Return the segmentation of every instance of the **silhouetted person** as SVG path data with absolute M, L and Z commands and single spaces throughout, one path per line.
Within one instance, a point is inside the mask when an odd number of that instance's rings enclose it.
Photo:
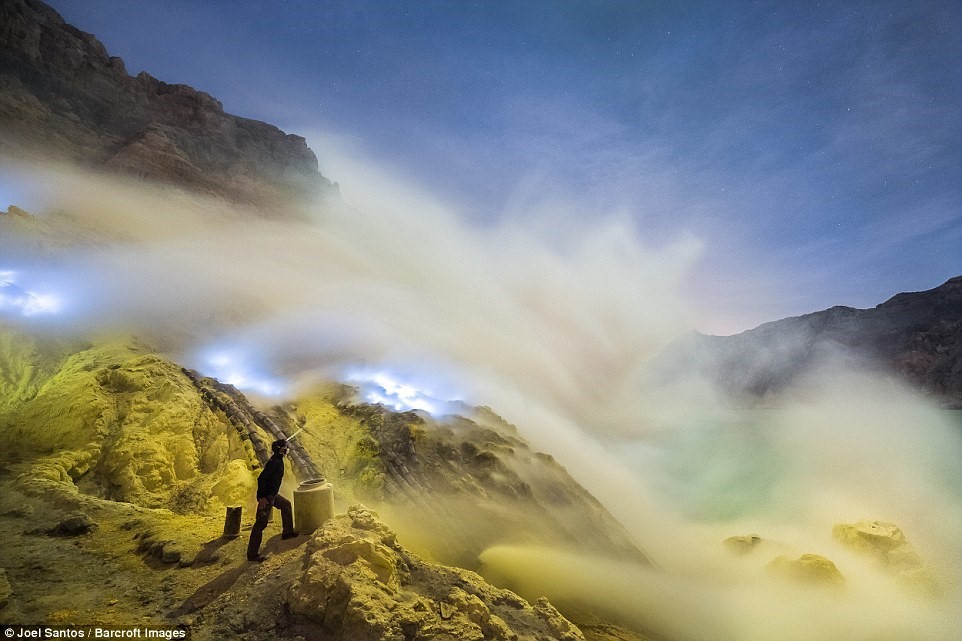
M 257 508 L 255 522 L 251 532 L 247 553 L 248 561 L 262 562 L 266 557 L 259 553 L 263 532 L 267 525 L 271 508 L 275 507 L 281 511 L 282 521 L 282 539 L 289 539 L 298 536 L 298 532 L 294 531 L 292 508 L 290 501 L 278 494 L 284 474 L 284 457 L 288 451 L 288 444 L 286 440 L 277 440 L 272 443 L 273 456 L 268 460 L 258 478 L 257 499 Z

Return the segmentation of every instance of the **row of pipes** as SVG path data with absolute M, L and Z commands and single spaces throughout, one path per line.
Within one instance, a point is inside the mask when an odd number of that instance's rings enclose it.
M 183 368 L 182 371 L 199 391 L 202 398 L 212 409 L 222 412 L 239 433 L 242 439 L 249 440 L 256 455 L 258 466 L 263 466 L 271 456 L 270 446 L 261 435 L 260 430 L 269 434 L 276 440 L 287 440 L 289 447 L 289 455 L 295 470 L 295 476 L 300 480 L 323 478 L 318 468 L 302 445 L 292 438 L 296 433 L 289 437 L 271 418 L 251 405 L 244 395 L 231 385 L 224 384 L 210 377 L 203 377 L 193 370 Z

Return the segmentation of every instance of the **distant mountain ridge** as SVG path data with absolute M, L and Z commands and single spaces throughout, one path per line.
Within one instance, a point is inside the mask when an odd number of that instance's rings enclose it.
M 871 309 L 836 306 L 822 311 L 767 323 L 737 335 L 724 337 L 695 334 L 676 341 L 658 358 L 657 367 L 662 378 L 684 372 L 695 372 L 707 378 L 740 402 L 751 404 L 761 403 L 789 389 L 804 376 L 832 359 L 845 361 L 848 366 L 892 376 L 951 408 L 962 408 L 962 276 L 955 276 L 935 289 L 919 292 L 900 293 Z
M 221 103 L 209 95 L 185 85 L 164 83 L 144 72 L 130 77 L 121 58 L 111 55 L 95 37 L 66 23 L 54 9 L 37 0 L 3 0 L 0 4 L 0 155 L 17 158 L 51 157 L 174 184 L 194 190 L 220 195 L 237 202 L 265 206 L 287 202 L 302 195 L 335 192 L 337 187 L 319 173 L 317 159 L 302 137 L 285 133 L 273 125 L 224 113 Z

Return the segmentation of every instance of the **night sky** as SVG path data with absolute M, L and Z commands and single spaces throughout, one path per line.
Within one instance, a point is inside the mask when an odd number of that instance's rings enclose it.
M 291 1 L 209 0 L 54 0 L 50 3 L 72 24 L 97 36 L 133 76 L 143 69 L 165 82 L 189 84 L 218 98 L 229 113 L 266 121 L 307 138 L 326 177 L 339 182 L 346 200 L 361 199 L 367 185 L 350 171 L 350 157 L 374 162 L 402 183 L 432 194 L 475 224 L 484 226 L 547 207 L 565 207 L 588 220 L 627 215 L 635 222 L 639 242 L 654 249 L 687 238 L 701 242 L 703 252 L 688 281 L 704 312 L 701 330 L 729 334 L 767 321 L 835 306 L 871 307 L 898 292 L 930 289 L 962 271 L 962 4 L 956 0 L 813 2 L 627 2 Z

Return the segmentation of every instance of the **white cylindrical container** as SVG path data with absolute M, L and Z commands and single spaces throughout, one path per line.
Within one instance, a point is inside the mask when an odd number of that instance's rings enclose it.
M 294 492 L 294 506 L 295 529 L 301 534 L 308 534 L 314 531 L 334 515 L 333 486 L 323 478 L 318 478 L 302 482 Z

